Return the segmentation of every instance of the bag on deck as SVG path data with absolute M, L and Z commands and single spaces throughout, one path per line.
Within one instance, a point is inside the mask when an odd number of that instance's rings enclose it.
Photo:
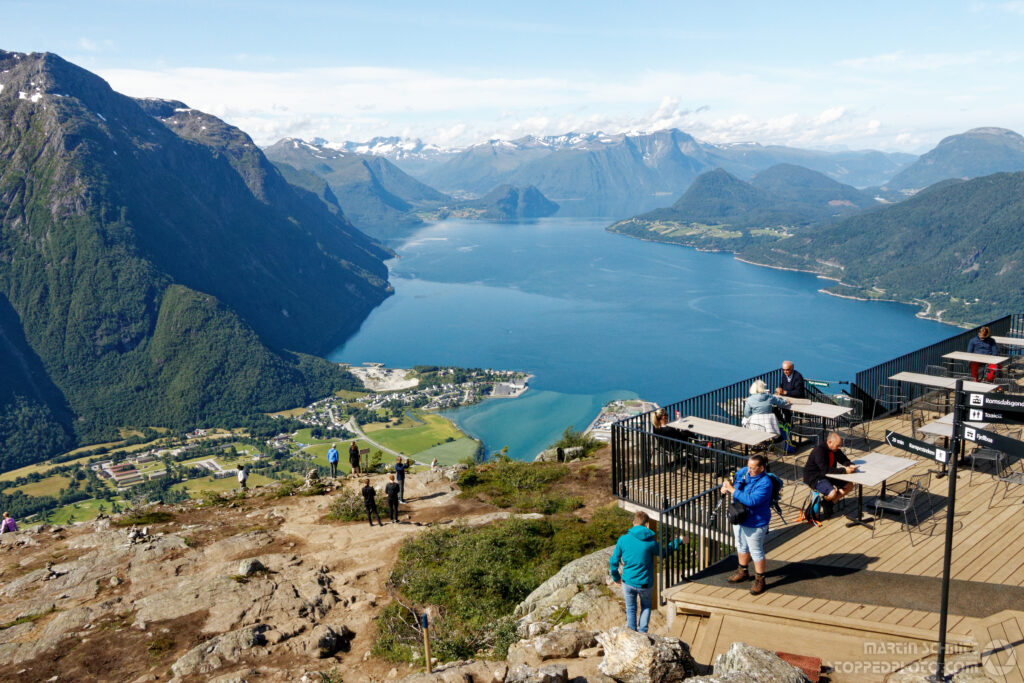
M 818 492 L 814 490 L 807 505 L 801 513 L 800 517 L 800 521 L 805 521 L 810 525 L 815 525 L 820 526 L 821 522 L 832 517 L 834 510 L 834 504 L 826 499 Z

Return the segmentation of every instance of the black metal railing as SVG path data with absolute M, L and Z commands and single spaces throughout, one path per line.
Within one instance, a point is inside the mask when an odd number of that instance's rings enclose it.
M 655 434 L 650 431 L 613 425 L 613 479 L 616 495 L 623 500 L 655 510 L 669 508 L 721 482 L 724 477 L 732 477 L 739 468 L 746 466 L 747 456 L 715 447 L 710 440 L 694 441 L 683 441 Z
M 875 417 L 903 409 L 906 404 L 918 398 L 920 394 L 933 390 L 927 387 L 912 385 L 905 386 L 900 399 L 882 393 L 881 386 L 893 384 L 890 377 L 900 372 L 910 372 L 925 373 L 929 365 L 944 365 L 943 355 L 955 351 L 964 351 L 982 326 L 975 327 L 857 373 L 850 392 L 853 397 L 861 399 L 864 403 L 864 415 Z M 1008 316 L 986 323 L 994 336 L 1012 336 L 1011 332 L 1021 324 L 1020 315 Z
M 720 493 L 718 487 L 710 487 L 660 512 L 658 516 L 658 542 L 664 551 L 658 576 L 659 590 L 677 585 L 708 567 L 726 558 L 734 551 L 732 529 L 727 517 L 727 509 L 730 498 Z

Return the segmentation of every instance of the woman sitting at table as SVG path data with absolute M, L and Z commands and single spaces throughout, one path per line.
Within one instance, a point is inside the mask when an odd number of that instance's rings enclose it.
M 690 431 L 668 426 L 668 415 L 666 409 L 663 407 L 658 409 L 651 414 L 651 419 L 654 433 L 661 436 L 683 441 L 688 441 L 692 439 L 693 435 Z
M 766 383 L 762 380 L 755 380 L 749 390 L 749 395 L 744 404 L 742 425 L 748 428 L 766 431 L 780 437 L 781 433 L 776 416 L 772 410 L 773 406 L 787 407 L 791 404 L 780 396 L 768 394 Z

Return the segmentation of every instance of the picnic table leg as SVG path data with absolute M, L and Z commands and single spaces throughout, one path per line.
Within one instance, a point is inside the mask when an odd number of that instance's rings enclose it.
M 859 484 L 857 486 L 858 491 L 857 496 L 857 517 L 846 524 L 847 527 L 851 527 L 859 525 L 863 526 L 867 528 L 871 528 L 870 522 L 874 521 L 872 517 L 865 518 L 863 515 L 863 485 Z M 883 483 L 883 492 L 884 490 L 884 481 Z

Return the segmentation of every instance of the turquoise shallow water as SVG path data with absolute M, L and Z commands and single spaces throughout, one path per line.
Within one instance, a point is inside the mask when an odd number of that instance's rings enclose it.
M 549 219 L 523 225 L 450 220 L 422 228 L 395 249 L 400 257 L 390 262 L 394 294 L 370 315 L 356 335 L 329 357 L 354 364 L 372 360 L 396 367 L 437 364 L 524 370 L 535 375 L 530 391 L 517 400 L 493 400 L 449 413 L 451 417 L 493 451 L 508 445 L 513 458 L 532 458 L 569 424 L 584 428 L 605 401 L 635 396 L 665 404 L 746 377 L 792 359 L 806 377 L 848 380 L 860 369 L 950 335 L 954 328 L 915 318 L 912 306 L 844 300 L 817 292 L 823 281 L 809 274 L 768 269 L 737 262 L 732 256 L 645 242 L 605 232 L 606 220 Z

